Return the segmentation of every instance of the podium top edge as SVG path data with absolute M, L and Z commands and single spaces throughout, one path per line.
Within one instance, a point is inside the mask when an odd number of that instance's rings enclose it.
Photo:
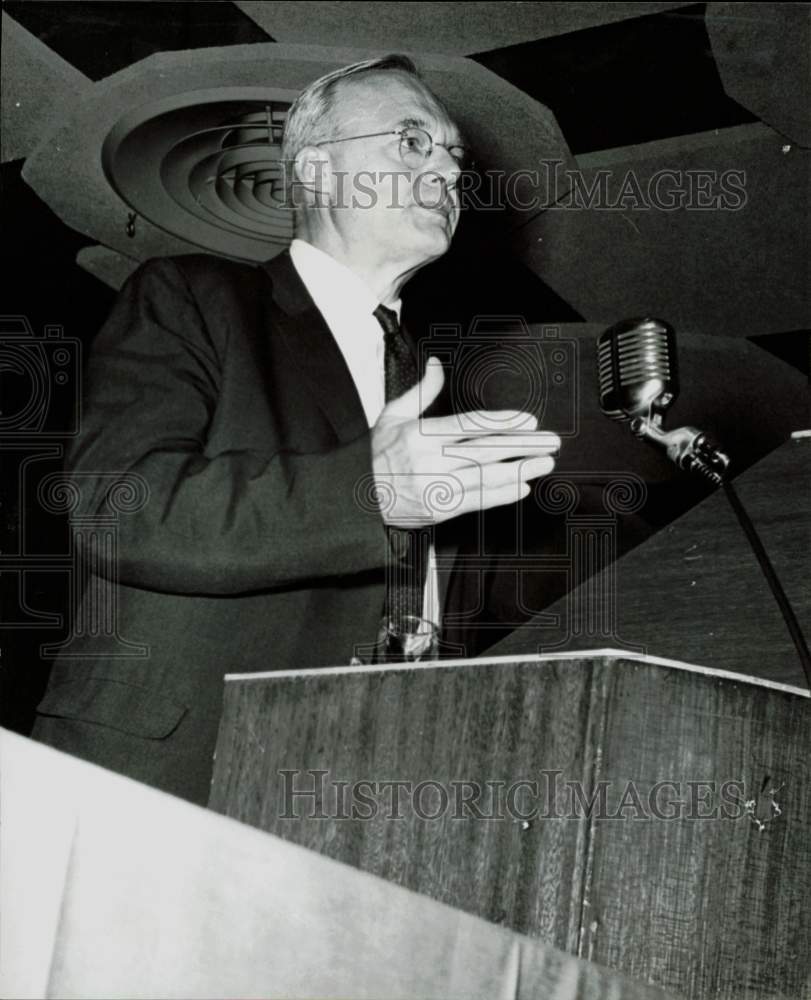
M 520 653 L 487 657 L 381 664 L 350 665 L 247 673 L 225 674 L 226 683 L 259 681 L 367 673 L 387 673 L 408 670 L 432 670 L 466 666 L 484 666 L 517 663 L 546 663 L 555 661 L 580 660 L 591 658 L 602 658 L 631 661 L 656 666 L 666 667 L 782 692 L 805 698 L 811 698 L 811 690 L 767 679 L 635 652 L 610 648 L 553 653 Z

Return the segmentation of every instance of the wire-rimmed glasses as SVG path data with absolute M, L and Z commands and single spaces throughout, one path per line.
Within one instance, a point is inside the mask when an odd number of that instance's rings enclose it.
M 462 144 L 444 144 L 435 141 L 429 132 L 419 126 L 406 126 L 398 129 L 319 141 L 313 145 L 320 146 L 328 144 L 389 135 L 395 135 L 400 137 L 399 150 L 401 159 L 411 169 L 416 169 L 428 160 L 436 146 L 446 149 L 461 170 L 468 170 L 471 166 L 470 150 Z

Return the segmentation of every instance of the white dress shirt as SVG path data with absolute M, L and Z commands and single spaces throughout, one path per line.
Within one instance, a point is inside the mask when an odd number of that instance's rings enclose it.
M 294 239 L 290 246 L 290 255 L 295 268 L 330 330 L 344 358 L 357 390 L 370 428 L 376 423 L 385 405 L 385 355 L 383 331 L 374 313 L 380 302 L 364 282 L 355 274 L 328 254 L 300 239 Z M 422 616 L 437 624 L 441 623 L 434 547 L 431 545 Z M 400 317 L 401 303 L 399 299 L 394 303 L 385 303 Z

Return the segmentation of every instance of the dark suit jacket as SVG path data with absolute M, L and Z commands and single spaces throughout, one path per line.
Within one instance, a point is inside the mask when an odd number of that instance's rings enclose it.
M 148 486 L 149 499 L 140 511 L 118 517 L 117 626 L 120 639 L 149 646 L 147 658 L 100 656 L 91 636 L 79 637 L 57 662 L 32 735 L 58 747 L 203 804 L 207 800 L 224 674 L 348 663 L 356 644 L 373 642 L 383 603 L 387 537 L 380 512 L 358 498 L 371 473 L 370 434 L 357 392 L 339 349 L 285 252 L 266 266 L 244 265 L 202 255 L 149 261 L 129 280 L 92 348 L 81 430 L 67 463 L 82 493 L 81 513 L 104 512 L 111 473 L 138 473 Z M 92 579 L 83 599 L 95 599 Z

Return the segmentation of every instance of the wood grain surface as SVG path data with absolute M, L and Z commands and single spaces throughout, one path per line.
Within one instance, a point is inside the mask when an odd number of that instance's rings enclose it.
M 545 610 L 543 615 L 519 628 L 488 650 L 488 655 L 561 651 L 610 646 L 634 646 L 656 657 L 670 658 L 807 687 L 798 656 L 778 607 L 740 525 L 724 494 L 719 491 L 606 569 Z M 734 485 L 766 549 L 806 638 L 811 641 L 811 440 L 789 441 L 734 481 Z M 612 637 L 589 628 L 590 612 L 608 600 L 616 610 L 616 628 Z
M 771 996 L 807 996 L 811 958 L 811 792 L 808 781 L 810 700 L 798 695 L 715 675 L 621 658 L 480 660 L 241 678 L 228 680 L 210 806 L 223 813 L 646 982 L 695 998 L 747 1000 Z M 473 781 L 483 789 L 474 809 L 458 805 Z M 388 781 L 406 781 L 395 810 Z M 291 799 L 291 789 L 319 792 Z

